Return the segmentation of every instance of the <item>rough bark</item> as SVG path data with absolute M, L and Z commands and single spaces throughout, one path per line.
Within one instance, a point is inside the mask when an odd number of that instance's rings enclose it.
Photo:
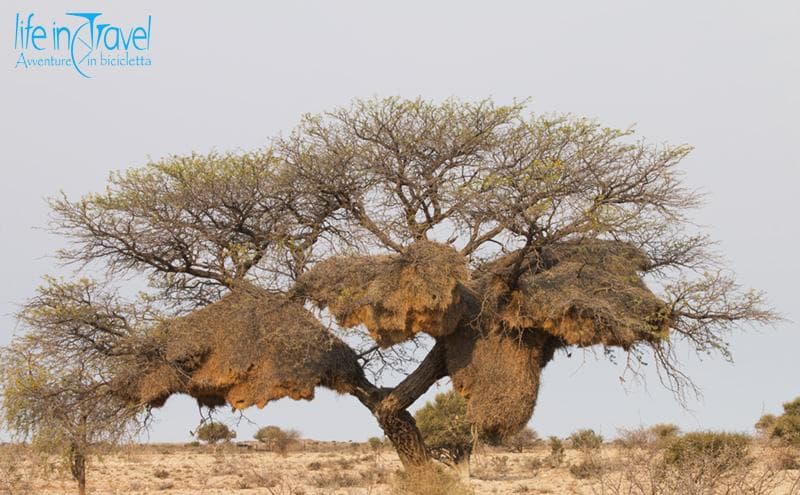
M 393 389 L 379 389 L 365 378 L 354 388 L 354 395 L 373 413 L 382 429 L 394 446 L 403 465 L 408 469 L 418 469 L 429 464 L 430 456 L 413 417 L 406 409 L 412 404 L 439 379 L 445 376 L 444 347 L 437 342 L 417 368 Z
M 423 439 L 411 414 L 405 410 L 376 415 L 380 426 L 393 445 L 404 467 L 413 469 L 422 467 L 430 463 L 430 457 Z

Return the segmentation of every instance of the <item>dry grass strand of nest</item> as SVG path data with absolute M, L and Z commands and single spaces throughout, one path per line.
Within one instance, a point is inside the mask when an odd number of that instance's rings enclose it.
M 451 246 L 429 241 L 417 241 L 406 248 L 402 254 L 369 256 L 343 256 L 333 257 L 319 263 L 301 276 L 295 289 L 297 293 L 309 298 L 320 307 L 327 307 L 341 326 L 352 327 L 363 324 L 379 345 L 386 347 L 409 339 L 419 332 L 425 332 L 435 337 L 446 335 L 453 331 L 463 311 L 459 286 L 470 278 L 466 259 Z

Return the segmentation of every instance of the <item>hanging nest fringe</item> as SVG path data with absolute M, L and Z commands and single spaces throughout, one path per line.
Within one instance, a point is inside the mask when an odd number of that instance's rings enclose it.
M 509 333 L 501 332 L 482 333 L 473 327 L 463 326 L 456 332 L 442 339 L 445 346 L 447 368 L 455 390 L 465 398 L 467 403 L 467 420 L 477 428 L 482 438 L 494 444 L 522 429 L 531 417 L 537 400 L 541 370 L 552 357 L 557 345 L 556 339 L 541 331 L 534 332 L 530 331 Z
M 518 329 L 540 329 L 562 339 L 567 344 L 581 346 L 601 344 L 629 348 L 638 341 L 656 342 L 667 337 L 670 321 L 667 306 L 648 289 L 639 273 L 647 268 L 648 258 L 641 250 L 625 242 L 594 240 L 556 244 L 531 253 L 520 262 L 518 253 L 512 253 L 481 268 L 476 278 L 475 289 L 482 298 L 482 316 L 488 327 Z M 506 281 L 513 270 L 521 270 L 522 274 L 516 287 L 511 289 Z
M 451 246 L 429 241 L 417 241 L 409 246 L 402 254 L 374 256 L 343 256 L 333 257 L 319 263 L 301 276 L 294 290 L 298 294 L 308 298 L 320 307 L 327 307 L 341 326 L 352 327 L 363 324 L 379 345 L 386 347 L 409 339 L 419 332 L 425 332 L 435 337 L 446 335 L 452 332 L 460 319 L 463 310 L 459 286 L 470 278 L 466 259 Z
M 285 397 L 296 399 L 313 399 L 315 386 L 323 386 L 346 394 L 363 373 L 352 350 L 324 327 L 297 301 L 255 289 L 232 292 L 219 301 L 185 316 L 161 324 L 148 335 L 139 355 L 139 366 L 131 366 L 135 374 L 121 375 L 117 384 L 138 402 L 158 407 L 172 394 L 185 393 L 195 397 L 202 405 L 217 406 L 227 403 L 239 410 L 253 405 L 264 407 L 267 402 Z

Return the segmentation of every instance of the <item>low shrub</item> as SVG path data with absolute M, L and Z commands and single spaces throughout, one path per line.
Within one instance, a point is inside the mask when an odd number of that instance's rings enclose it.
M 631 429 L 620 429 L 615 443 L 623 448 L 628 449 L 638 448 L 641 449 L 649 447 L 655 443 L 655 434 L 648 428 L 638 427 Z
M 800 416 L 800 397 L 798 397 L 793 400 L 789 402 L 783 404 L 784 415 L 789 416 Z
M 776 416 L 772 414 L 765 414 L 756 422 L 755 427 L 758 432 L 765 436 L 781 440 L 783 443 L 797 447 L 800 447 L 800 396 L 791 401 L 783 404 L 784 413 L 780 416 Z
M 575 478 L 582 479 L 594 478 L 599 476 L 602 471 L 602 463 L 598 456 L 594 455 L 586 455 L 578 464 L 574 464 L 569 467 L 569 471 Z
M 764 445 L 765 454 L 758 457 L 768 462 L 755 462 L 749 455 L 749 438 L 744 435 L 727 433 L 701 432 L 679 436 L 666 443 L 655 442 L 648 448 L 621 449 L 612 461 L 604 463 L 597 476 L 588 482 L 592 488 L 591 493 L 609 495 L 714 495 L 718 494 L 741 495 L 771 495 L 778 494 L 795 495 L 800 487 L 796 473 L 777 466 L 777 464 L 790 465 L 791 459 L 776 456 L 782 452 L 773 449 L 772 445 Z M 593 476 L 589 465 L 579 466 L 572 473 L 577 476 Z M 769 460 L 775 455 L 774 462 Z
M 668 441 L 677 437 L 680 433 L 680 428 L 676 425 L 668 423 L 661 423 L 650 426 L 647 431 L 651 432 L 655 440 L 661 442 Z
M 388 469 L 382 466 L 373 465 L 367 468 L 359 473 L 364 483 L 370 485 L 383 484 L 388 483 L 390 473 Z
M 547 440 L 550 453 L 544 462 L 548 465 L 553 468 L 560 466 L 564 462 L 565 456 L 565 449 L 563 441 L 559 438 L 555 436 L 550 436 Z
M 290 447 L 298 442 L 300 435 L 298 431 L 292 429 L 288 430 L 284 430 L 277 426 L 267 426 L 261 428 L 255 433 L 254 438 L 266 446 L 267 450 L 284 454 L 288 451 Z
M 599 450 L 603 443 L 603 437 L 591 429 L 581 429 L 571 434 L 569 440 L 573 448 L 581 450 Z
M 771 437 L 779 439 L 793 446 L 800 447 L 800 415 L 796 415 L 784 414 L 777 418 L 774 423 L 771 430 Z
M 771 435 L 773 427 L 777 419 L 777 416 L 773 414 L 763 414 L 759 419 L 754 426 L 757 432 L 767 437 Z
M 195 433 L 196 437 L 200 440 L 210 444 L 214 444 L 221 441 L 229 441 L 236 437 L 236 433 L 230 429 L 227 425 L 217 422 L 209 422 L 200 426 Z
M 700 469 L 712 472 L 723 472 L 741 464 L 749 462 L 749 452 L 751 440 L 747 435 L 737 433 L 705 431 L 688 433 L 672 440 L 666 447 L 663 457 L 664 462 L 678 468 L 691 468 Z
M 538 435 L 533 429 L 526 427 L 515 434 L 510 436 L 503 441 L 503 446 L 514 452 L 520 453 L 535 446 L 539 441 Z
M 469 459 L 473 445 L 473 441 L 470 423 L 466 419 L 466 401 L 456 392 L 452 390 L 448 392 L 437 394 L 432 402 L 426 403 L 415 415 L 416 423 L 425 442 L 432 453 L 442 461 L 452 464 L 459 464 L 462 460 Z

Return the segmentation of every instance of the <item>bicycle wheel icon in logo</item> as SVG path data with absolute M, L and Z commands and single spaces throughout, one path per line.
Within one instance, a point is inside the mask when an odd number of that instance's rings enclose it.
M 94 38 L 94 19 L 102 13 L 66 13 L 69 15 L 83 18 L 87 21 L 79 26 L 72 34 L 72 38 L 70 41 L 70 52 L 73 66 L 78 73 L 87 78 L 91 77 L 86 72 L 86 68 L 97 62 L 93 56 L 96 45 Z

